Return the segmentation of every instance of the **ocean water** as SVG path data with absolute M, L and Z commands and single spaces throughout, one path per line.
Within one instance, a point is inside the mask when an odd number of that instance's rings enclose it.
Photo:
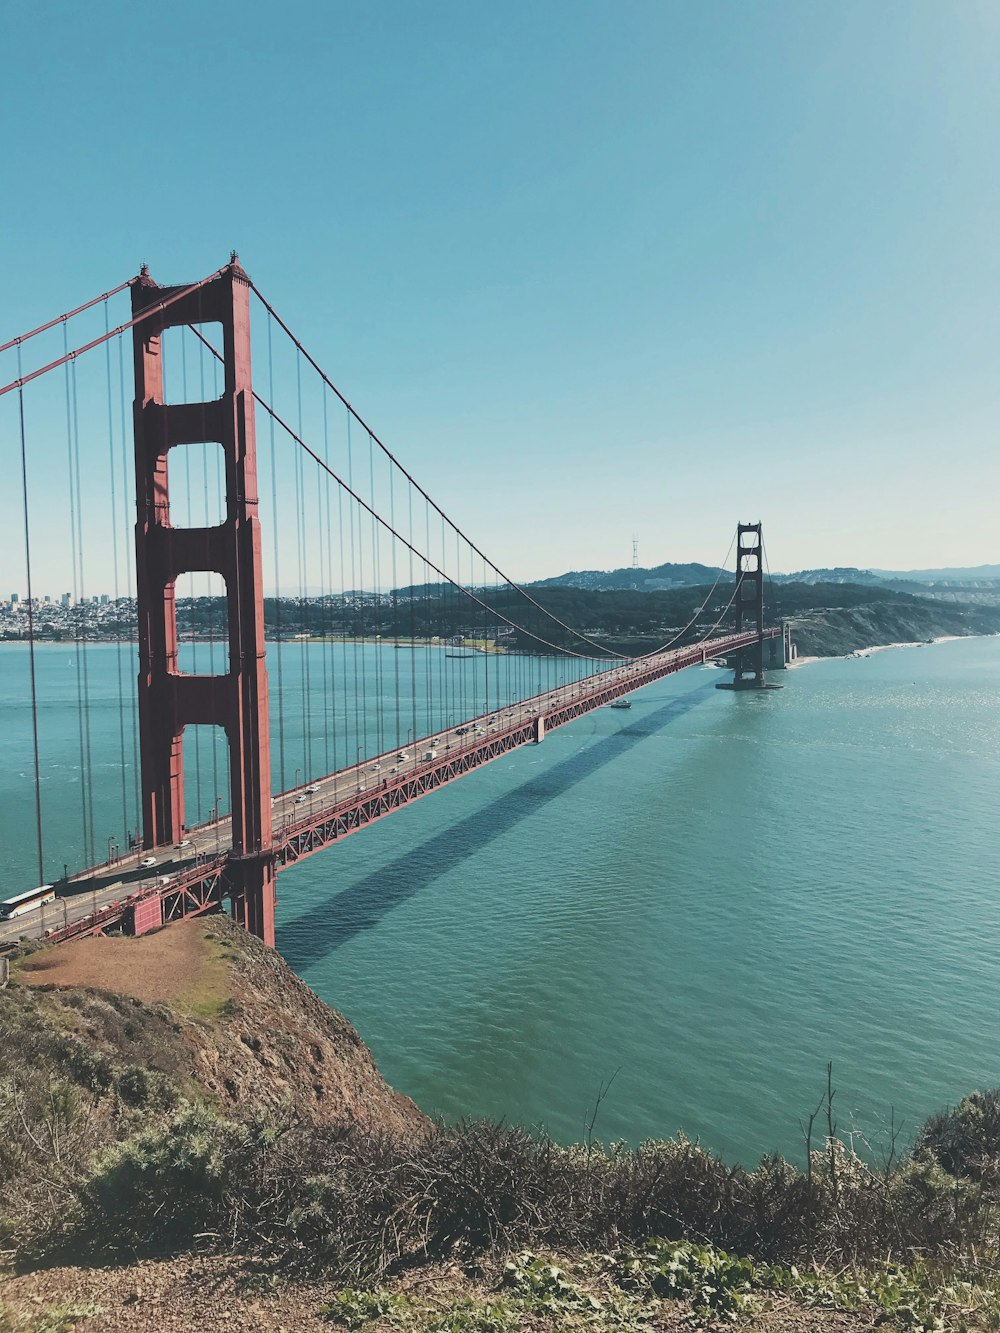
M 742 694 L 714 690 L 721 673 L 697 668 L 636 693 L 631 711 L 600 710 L 361 832 L 280 876 L 277 947 L 310 985 L 354 1022 L 390 1082 L 435 1116 L 496 1116 L 543 1127 L 563 1142 L 580 1138 L 603 1085 L 595 1135 L 634 1142 L 684 1131 L 730 1159 L 751 1163 L 766 1150 L 802 1158 L 801 1120 L 816 1107 L 832 1060 L 838 1125 L 880 1148 L 891 1120 L 907 1139 L 927 1114 L 977 1087 L 1000 1083 L 1000 911 L 994 823 L 1000 800 L 1000 637 L 880 652 L 861 660 L 820 662 L 774 676 L 782 690 Z M 18 688 L 24 669 L 22 648 L 0 649 L 0 709 L 7 757 L 0 775 L 0 837 L 11 878 L 32 882 L 30 725 Z M 80 825 L 79 740 L 68 696 L 42 715 L 45 818 Z M 115 647 L 89 650 L 91 690 L 106 687 L 91 740 L 116 794 L 95 799 L 101 831 L 121 805 Z M 73 675 L 65 646 L 38 652 L 46 689 Z

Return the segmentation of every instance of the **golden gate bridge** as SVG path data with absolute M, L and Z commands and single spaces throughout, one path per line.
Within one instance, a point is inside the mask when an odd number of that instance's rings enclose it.
M 119 926 L 136 933 L 226 904 L 245 927 L 273 946 L 276 876 L 304 858 L 522 745 L 542 743 L 547 732 L 686 667 L 724 658 L 733 669 L 733 688 L 762 688 L 766 664 L 783 665 L 783 630 L 765 625 L 761 523 L 737 525 L 734 578 L 727 601 L 704 623 L 722 575 L 689 622 L 653 650 L 630 656 L 567 622 L 503 572 L 432 498 L 349 402 L 242 268 L 234 252 L 230 264 L 187 286 L 158 286 L 147 271 L 0 346 L 17 373 L 0 377 L 0 405 L 16 405 L 5 425 L 17 444 L 27 599 L 25 606 L 38 884 L 55 878 L 62 898 L 43 933 L 57 939 Z M 31 562 L 68 538 L 74 606 L 85 604 L 95 565 L 111 571 L 112 609 L 135 605 L 135 617 L 112 613 L 119 751 L 114 778 L 95 762 L 93 643 L 76 616 L 74 725 L 79 753 L 79 833 L 62 809 L 48 810 L 40 718 L 49 706 L 37 662 L 45 632 Z M 50 468 L 39 477 L 35 431 L 65 449 L 66 509 L 52 503 Z M 120 785 L 121 830 L 104 844 L 96 835 L 108 782 Z M 178 607 L 202 612 L 200 632 L 183 634 Z M 130 317 L 112 325 L 111 312 L 129 293 Z M 265 627 L 278 642 L 270 682 Z M 28 356 L 57 335 L 56 355 Z M 475 662 L 471 689 L 459 658 Z M 95 384 L 84 384 L 82 366 L 95 366 Z M 126 479 L 134 468 L 135 498 L 129 499 Z

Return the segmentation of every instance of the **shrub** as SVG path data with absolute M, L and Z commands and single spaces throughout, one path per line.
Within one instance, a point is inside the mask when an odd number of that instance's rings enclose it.
M 937 1113 L 928 1118 L 918 1133 L 914 1153 L 929 1153 L 951 1175 L 991 1181 L 995 1185 L 1000 1179 L 1000 1087 L 966 1096 L 955 1108 Z
M 106 1151 L 81 1189 L 77 1237 L 91 1237 L 91 1246 L 114 1249 L 119 1246 L 138 1252 L 172 1251 L 191 1245 L 197 1235 L 219 1229 L 227 1218 L 226 1189 L 240 1170 L 240 1159 L 244 1156 L 246 1133 L 240 1126 L 224 1120 L 203 1105 L 187 1106 L 163 1127 L 153 1128 Z

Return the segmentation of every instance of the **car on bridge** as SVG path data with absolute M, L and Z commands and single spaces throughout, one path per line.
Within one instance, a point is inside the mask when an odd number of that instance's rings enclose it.
M 157 862 L 156 857 L 146 857 L 141 860 L 140 863 L 141 868 L 150 868 L 156 866 Z

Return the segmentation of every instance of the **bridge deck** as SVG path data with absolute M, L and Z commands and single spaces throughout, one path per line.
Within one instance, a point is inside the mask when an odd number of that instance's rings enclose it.
M 542 740 L 545 733 L 668 675 L 755 643 L 756 632 L 727 636 L 626 663 L 465 722 L 461 727 L 421 738 L 401 751 L 397 748 L 278 795 L 273 800 L 275 866 L 280 872 L 361 828 L 522 745 Z M 0 939 L 29 933 L 59 939 L 104 929 L 118 923 L 140 903 L 160 898 L 164 921 L 209 910 L 231 892 L 226 869 L 232 860 L 229 817 L 192 828 L 184 844 L 89 869 L 68 880 L 74 894 L 45 909 L 48 919 L 23 918 L 0 929 Z M 144 868 L 140 862 L 153 854 L 157 866 Z M 776 638 L 781 629 L 770 629 L 763 637 Z

